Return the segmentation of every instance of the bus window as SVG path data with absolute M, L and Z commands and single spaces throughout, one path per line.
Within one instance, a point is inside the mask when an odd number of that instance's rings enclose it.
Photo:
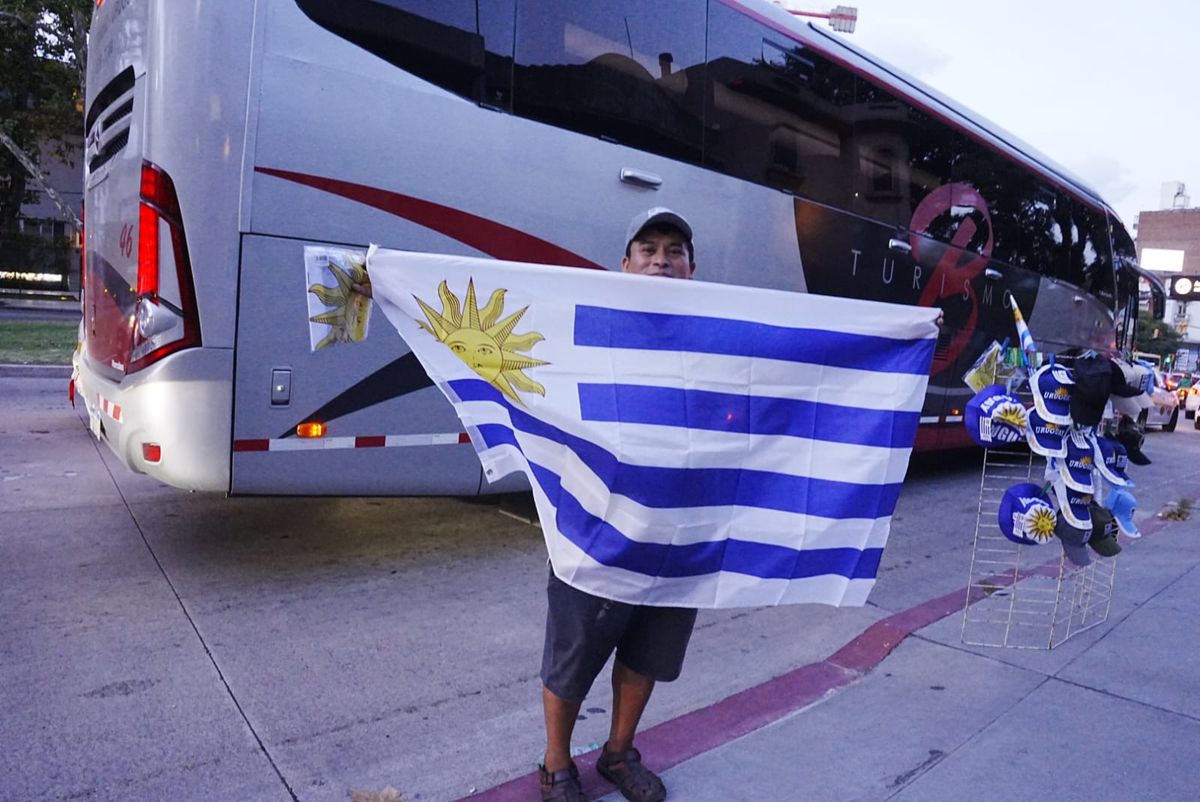
M 672 0 L 652 5 L 634 0 L 577 0 L 568 4 L 546 0 L 521 0 L 518 4 L 514 61 L 514 112 L 526 117 L 673 158 L 698 163 L 700 159 L 705 30 L 704 8 L 686 0 Z
M 1071 272 L 1082 276 L 1081 286 L 1097 297 L 1107 308 L 1113 309 L 1115 305 L 1115 284 L 1106 215 L 1101 211 L 1073 200 L 1073 219 L 1075 234 L 1070 250 Z
M 709 3 L 709 107 L 706 119 L 705 164 L 719 171 L 845 209 L 850 208 L 856 170 L 851 150 L 855 76 L 822 56 L 716 1 Z
M 474 100 L 502 107 L 508 105 L 507 68 L 511 47 L 512 0 L 488 3 L 480 10 L 493 35 L 486 43 L 480 33 L 475 0 L 296 0 L 301 9 L 318 24 L 395 65 L 452 92 Z

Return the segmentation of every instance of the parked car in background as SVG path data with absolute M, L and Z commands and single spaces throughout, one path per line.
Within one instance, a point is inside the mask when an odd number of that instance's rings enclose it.
M 1168 376 L 1154 367 L 1154 387 L 1150 394 L 1153 405 L 1148 409 L 1143 411 L 1138 421 L 1143 428 L 1158 427 L 1165 432 L 1171 432 L 1175 429 L 1179 415 L 1180 401 L 1175 382 L 1168 382 Z
M 1180 405 L 1184 410 L 1186 418 L 1191 419 L 1195 418 L 1197 410 L 1200 406 L 1200 384 L 1194 374 L 1184 373 L 1175 375 L 1179 378 L 1176 389 Z

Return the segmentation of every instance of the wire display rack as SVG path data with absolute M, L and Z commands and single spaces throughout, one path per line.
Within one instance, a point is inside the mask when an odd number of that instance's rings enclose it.
M 1008 487 L 1023 482 L 1042 484 L 1046 461 L 1028 450 L 985 449 L 983 461 L 967 598 L 965 602 L 961 640 L 969 645 L 1032 649 L 1052 649 L 1074 636 L 1108 620 L 1116 571 L 1116 558 L 1093 558 L 1088 566 L 1078 566 L 1067 559 L 1056 539 L 1041 545 L 1020 544 L 1006 538 L 1000 529 L 998 516 L 1001 500 Z

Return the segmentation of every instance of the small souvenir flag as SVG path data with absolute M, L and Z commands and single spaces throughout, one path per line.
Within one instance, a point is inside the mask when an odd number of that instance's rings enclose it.
M 1037 349 L 1029 329 L 1025 321 L 1014 296 L 1010 294 L 1009 297 L 1013 311 L 1015 323 L 1019 338 L 1021 351 L 1027 355 L 1036 351 Z

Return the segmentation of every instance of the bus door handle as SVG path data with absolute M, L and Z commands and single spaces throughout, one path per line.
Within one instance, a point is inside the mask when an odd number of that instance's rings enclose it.
M 625 183 L 628 183 L 643 187 L 655 189 L 659 188 L 662 184 L 663 180 L 661 176 L 648 172 L 631 168 L 622 168 L 620 172 L 620 180 Z
M 984 274 L 987 279 L 992 280 L 998 280 L 1002 278 L 1002 273 L 998 270 L 994 268 L 989 267 L 984 270 Z
M 896 238 L 890 238 L 888 242 L 888 246 L 890 250 L 906 254 L 911 254 L 912 250 L 912 246 L 907 241 Z

